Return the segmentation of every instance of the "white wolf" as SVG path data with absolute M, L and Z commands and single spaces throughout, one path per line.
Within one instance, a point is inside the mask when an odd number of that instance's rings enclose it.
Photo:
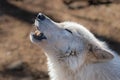
M 35 21 L 35 25 L 37 29 L 35 32 L 31 32 L 30 37 L 31 41 L 36 44 L 40 46 L 44 51 L 47 57 L 48 61 L 49 74 L 51 79 L 52 80 L 120 80 L 120 60 L 119 56 L 109 49 L 104 43 L 97 39 L 96 39 L 94 35 L 84 27 L 81 25 L 73 22 L 69 22 L 57 23 L 51 20 L 51 19 L 44 15 L 40 13 L 39 13 Z

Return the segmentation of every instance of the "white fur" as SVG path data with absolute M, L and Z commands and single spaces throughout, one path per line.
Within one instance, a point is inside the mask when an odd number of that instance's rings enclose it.
M 93 34 L 86 29 L 86 28 L 79 24 L 73 22 L 69 22 L 57 23 L 53 22 L 52 20 L 47 18 L 46 20 L 39 22 L 40 21 L 36 21 L 35 25 L 40 27 L 41 32 L 43 32 L 47 38 L 47 40 L 38 41 L 34 39 L 32 35 L 30 35 L 31 37 L 31 41 L 40 46 L 41 46 L 45 53 L 47 57 L 48 61 L 48 65 L 49 73 L 51 80 L 120 80 L 120 60 L 119 56 L 112 51 L 102 42 L 95 38 Z M 98 53 L 107 52 L 105 56 L 103 56 L 103 58 L 100 57 L 100 60 L 97 60 L 97 59 L 93 60 L 94 56 L 92 57 L 87 56 L 88 53 L 89 55 L 89 45 L 87 44 L 91 44 L 91 46 L 97 48 L 95 47 L 96 45 L 98 49 L 95 49 L 93 47 L 93 51 L 92 55 L 94 52 L 94 50 Z M 72 31 L 72 34 L 65 30 L 63 29 L 68 29 Z M 100 55 L 99 54 L 95 54 L 95 55 Z M 101 60 L 105 58 L 105 60 Z M 113 56 L 113 57 L 111 56 L 112 54 Z M 98 59 L 99 59 L 99 56 L 98 57 Z M 99 51 L 96 51 L 97 50 Z

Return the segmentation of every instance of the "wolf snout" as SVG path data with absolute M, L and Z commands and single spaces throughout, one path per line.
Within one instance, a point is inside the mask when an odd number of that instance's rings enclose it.
M 37 19 L 41 20 L 42 21 L 46 19 L 46 16 L 44 14 L 40 13 L 37 15 Z

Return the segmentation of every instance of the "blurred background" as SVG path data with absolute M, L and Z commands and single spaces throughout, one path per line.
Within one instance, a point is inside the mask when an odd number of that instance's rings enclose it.
M 79 23 L 85 26 L 92 32 L 96 35 L 95 36 L 104 41 L 109 45 L 111 49 L 115 50 L 119 55 L 120 53 L 120 5 L 120 1 L 118 0 L 0 0 L 0 80 L 49 80 L 48 72 L 47 70 L 46 57 L 42 51 L 39 47 L 31 43 L 29 39 L 29 34 L 32 29 L 36 15 L 40 12 L 44 13 L 55 21 L 57 22 L 68 21 L 74 21 Z

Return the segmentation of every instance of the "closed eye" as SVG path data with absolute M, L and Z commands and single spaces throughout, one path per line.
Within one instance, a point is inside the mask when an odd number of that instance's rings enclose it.
M 67 31 L 72 34 L 72 33 L 73 32 L 68 29 L 64 29 Z

